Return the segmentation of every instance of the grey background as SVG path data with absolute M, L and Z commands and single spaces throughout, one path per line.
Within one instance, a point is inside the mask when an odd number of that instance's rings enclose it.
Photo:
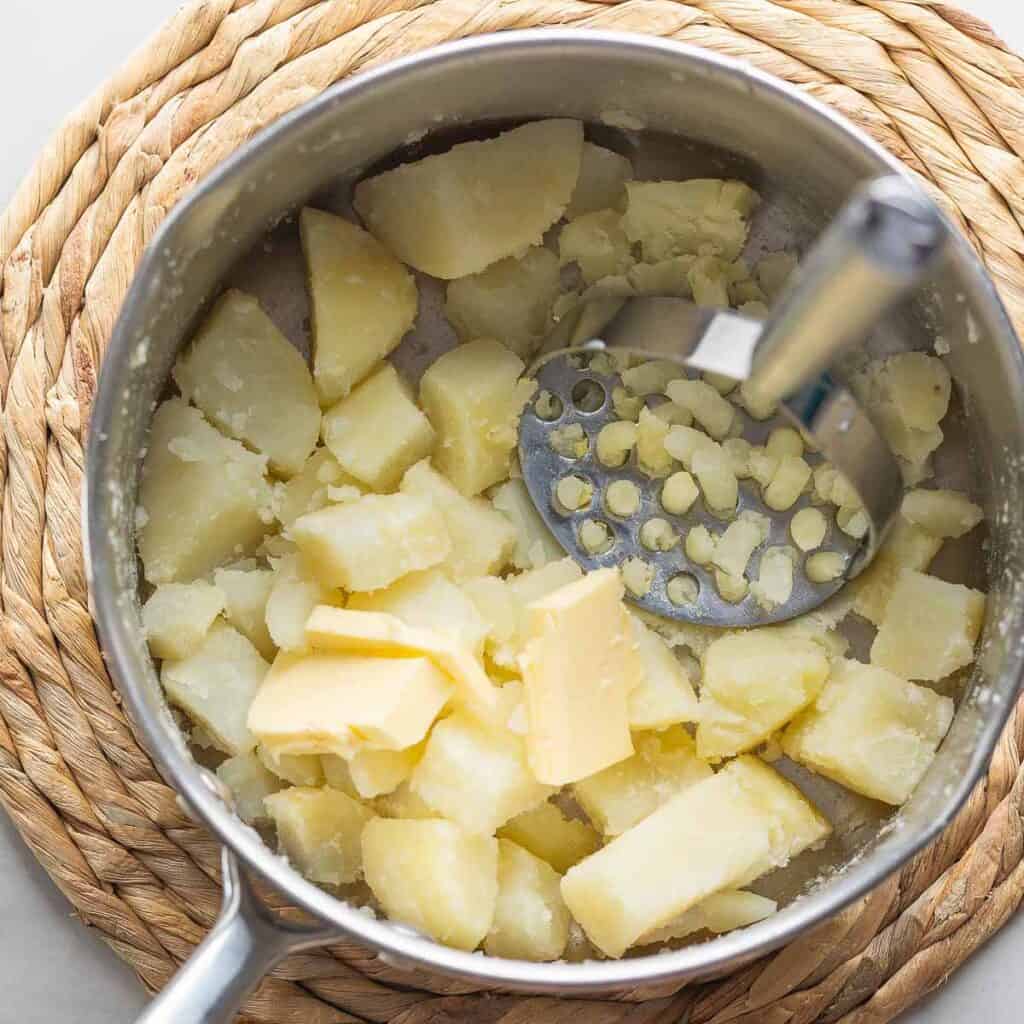
M 68 110 L 77 104 L 178 6 L 177 0 L 109 0 L 100 4 L 68 0 L 0 0 L 3 18 L 0 36 L 5 42 L 0 68 L 0 94 L 6 98 L 0 112 L 4 141 L 0 163 L 0 207 L 4 205 L 39 150 Z M 131 1021 L 144 1003 L 142 992 L 130 971 L 72 916 L 71 908 L 38 865 L 4 816 L 0 816 L 0 1024 L 50 1024 L 56 1020 L 85 1024 L 110 1024 Z M 908 1024 L 983 1020 L 988 1024 L 1018 1024 L 1022 1018 L 1024 976 L 1018 967 L 1024 948 L 1024 914 L 1019 914 L 980 952 L 957 973 L 950 983 L 902 1019 Z M 1013 0 L 960 0 L 961 6 L 991 22 L 1013 44 L 1024 50 L 1024 7 Z

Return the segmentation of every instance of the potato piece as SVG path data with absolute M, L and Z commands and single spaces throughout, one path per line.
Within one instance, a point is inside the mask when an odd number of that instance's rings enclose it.
M 292 346 L 252 296 L 231 289 L 219 299 L 199 329 L 190 347 L 178 357 L 172 375 L 184 399 L 196 405 L 221 430 L 268 457 L 272 470 L 288 478 L 299 471 L 316 444 L 320 425 L 320 409 L 311 374 L 301 354 Z
M 271 661 L 277 650 L 266 624 L 266 607 L 275 579 L 275 573 L 268 569 L 229 569 L 217 569 L 214 575 L 215 584 L 224 596 L 226 620 L 248 638 L 266 660 Z
M 443 355 L 423 374 L 420 393 L 421 403 L 438 433 L 438 446 L 434 458 L 435 465 L 464 496 L 472 496 L 509 476 L 512 452 L 517 442 L 519 416 L 538 386 L 535 381 L 518 379 L 524 368 L 522 360 L 496 341 L 485 339 L 466 344 Z
M 805 447 L 801 434 L 795 429 L 791 427 L 778 427 L 771 432 L 764 448 L 768 454 L 781 458 L 788 455 L 800 457 L 804 455 Z
M 699 484 L 707 505 L 718 512 L 728 512 L 735 509 L 738 499 L 738 481 L 732 469 L 731 461 L 719 444 L 712 448 L 701 448 L 694 452 L 691 462 L 691 469 Z
M 490 493 L 492 505 L 512 524 L 516 537 L 516 543 L 512 555 L 512 564 L 518 569 L 523 570 L 540 567 L 548 563 L 563 558 L 565 553 L 559 542 L 550 531 L 537 511 L 523 481 L 519 479 L 510 479 Z
M 435 432 L 429 421 L 413 400 L 410 389 L 400 380 L 394 367 L 385 365 L 325 413 L 323 421 L 323 440 L 344 471 L 369 488 L 379 491 L 394 490 L 406 469 L 432 452 L 435 442 Z
M 642 937 L 638 945 L 667 942 L 672 940 L 686 937 L 698 931 L 707 931 L 713 934 L 722 934 L 760 921 L 775 913 L 778 905 L 774 900 L 743 890 L 732 889 L 712 894 L 669 923 Z
M 344 471 L 327 448 L 320 447 L 312 454 L 299 472 L 288 481 L 275 484 L 273 507 L 275 517 L 285 530 L 298 518 L 308 512 L 317 511 L 326 506 L 331 499 L 329 493 L 332 488 L 354 486 L 363 491 L 365 487 Z
M 539 781 L 559 785 L 581 779 L 630 755 L 633 751 L 629 732 L 628 697 L 643 677 L 643 666 L 635 647 L 630 619 L 622 603 L 625 588 L 618 571 L 607 569 L 593 572 L 528 605 L 526 643 L 518 661 L 526 690 L 529 725 L 527 740 L 530 767 Z
M 677 425 L 670 428 L 664 439 L 664 446 L 669 455 L 681 462 L 686 469 L 692 472 L 693 458 L 698 451 L 717 451 L 720 447 L 715 441 L 702 431 L 685 425 Z
M 767 517 L 755 512 L 745 511 L 729 524 L 715 545 L 712 563 L 726 573 L 737 576 L 744 576 L 751 556 L 756 548 L 767 539 L 770 527 L 770 523 Z
M 421 743 L 399 751 L 385 750 L 356 750 L 347 761 L 348 778 L 360 798 L 369 799 L 391 793 L 409 778 L 422 755 L 425 744 Z
M 442 816 L 418 796 L 411 792 L 408 781 L 404 781 L 393 792 L 379 797 L 375 801 L 375 807 L 380 815 L 390 818 L 423 820 L 438 819 Z
M 566 219 L 571 220 L 587 213 L 605 209 L 622 209 L 625 204 L 624 182 L 632 177 L 633 169 L 628 159 L 613 151 L 585 141 L 582 146 L 579 176 L 568 207 L 565 212 Z
M 274 646 L 282 650 L 301 652 L 308 649 L 305 631 L 306 620 L 316 606 L 330 600 L 332 594 L 316 580 L 311 578 L 306 568 L 297 556 L 287 556 L 278 562 L 265 610 L 267 628 Z
M 728 270 L 728 263 L 713 256 L 701 256 L 696 259 L 688 272 L 688 277 L 694 301 L 699 306 L 720 308 L 725 309 L 729 307 L 730 301 L 727 276 Z
M 813 583 L 819 584 L 833 581 L 839 578 L 846 570 L 847 560 L 846 556 L 840 552 L 825 551 L 812 554 L 805 563 L 805 572 L 809 580 Z
M 760 561 L 758 579 L 751 584 L 750 590 L 760 606 L 769 612 L 788 601 L 792 595 L 797 552 L 788 546 L 774 546 L 767 549 L 763 554 Z
M 593 824 L 607 836 L 619 835 L 631 828 L 677 793 L 712 775 L 711 766 L 698 758 L 694 741 L 681 726 L 676 725 L 661 732 L 639 733 L 634 736 L 635 755 L 573 784 L 573 794 Z
M 673 380 L 666 386 L 666 393 L 673 402 L 690 411 L 698 424 L 715 440 L 721 440 L 728 436 L 734 422 L 735 412 L 730 402 L 714 388 L 702 380 Z
M 161 671 L 161 683 L 169 701 L 181 709 L 194 721 L 201 723 L 220 749 L 232 755 L 248 754 L 256 746 L 256 739 L 246 723 L 249 708 L 270 667 L 246 638 L 225 623 L 216 621 L 197 649 L 188 657 L 179 661 L 164 661 Z
M 552 309 L 561 289 L 558 257 L 544 246 L 532 246 L 520 256 L 510 256 L 477 273 L 451 282 L 447 287 L 445 313 L 461 341 L 468 342 L 483 338 L 497 338 L 524 360 L 531 357 L 553 326 Z
M 266 457 L 248 451 L 238 442 L 225 437 L 205 420 L 201 412 L 178 399 L 169 399 L 156 410 L 150 433 L 138 498 L 144 521 L 138 532 L 138 546 L 147 580 L 153 584 L 198 579 L 230 558 L 242 556 L 256 547 L 266 531 L 272 492 L 265 475 Z
M 458 144 L 447 152 L 405 164 L 359 183 L 355 190 L 355 208 L 372 233 L 384 242 L 402 261 L 427 274 L 449 280 L 479 272 L 495 262 L 541 243 L 544 232 L 563 215 L 573 194 L 580 173 L 583 126 L 575 120 L 551 119 L 526 124 L 488 140 Z
M 779 459 L 778 467 L 772 476 L 771 481 L 763 491 L 764 503 L 770 508 L 777 511 L 783 511 L 790 508 L 799 498 L 811 477 L 811 468 L 801 456 L 785 455 Z
M 366 825 L 361 839 L 365 879 L 389 918 L 416 928 L 440 942 L 464 950 L 472 950 L 485 938 L 492 924 L 498 892 L 498 841 L 490 836 L 466 834 L 452 822 L 437 820 L 390 820 L 378 817 Z
M 797 718 L 783 734 L 782 744 L 785 754 L 860 794 L 895 805 L 906 802 L 933 760 L 937 748 L 952 722 L 954 706 L 951 700 L 905 680 L 881 668 L 844 660 L 834 664 L 831 676 L 814 705 Z
M 559 236 L 559 261 L 562 266 L 575 263 L 579 268 L 584 284 L 592 284 L 608 276 L 625 274 L 634 261 L 630 242 L 621 226 L 622 215 L 611 208 L 588 213 L 570 221 L 563 228 Z
M 745 885 L 771 868 L 785 865 L 791 858 L 829 833 L 829 825 L 795 787 L 758 759 L 747 756 L 732 762 L 717 774 L 703 780 L 676 795 L 627 832 L 569 870 L 561 883 L 563 899 L 592 942 L 608 956 L 619 957 L 642 937 L 663 926 L 719 890 Z
M 364 826 L 374 817 L 369 809 L 345 794 L 332 788 L 293 787 L 266 797 L 265 803 L 277 829 L 281 849 L 295 869 L 311 880 L 323 884 L 340 885 L 356 881 L 362 875 L 362 853 L 361 836 Z
M 450 638 L 474 655 L 481 657 L 489 627 L 470 597 L 437 569 L 432 569 L 408 575 L 385 589 L 351 595 L 346 607 L 352 610 L 387 613 L 396 617 L 409 626 L 427 630 Z
M 276 754 L 336 754 L 344 757 L 359 748 L 401 750 L 419 743 L 453 693 L 450 679 L 427 658 L 381 658 L 349 654 L 317 652 L 305 655 L 279 653 L 248 711 L 248 727 L 261 743 Z
M 451 542 L 441 513 L 429 499 L 407 494 L 367 495 L 350 504 L 334 506 L 300 517 L 289 532 L 300 551 L 325 585 L 352 591 L 371 591 L 387 586 L 408 573 L 429 568 L 444 562 L 451 552 Z
M 817 509 L 808 507 L 797 511 L 791 520 L 789 532 L 794 542 L 801 551 L 808 552 L 820 547 L 825 537 L 828 527 L 828 521 L 822 512 Z
M 557 872 L 562 873 L 600 847 L 601 843 L 599 833 L 588 824 L 566 817 L 556 804 L 546 801 L 516 816 L 498 829 L 498 837 L 510 840 L 552 866 Z
M 156 658 L 178 660 L 188 657 L 196 651 L 225 605 L 225 593 L 218 587 L 200 580 L 188 584 L 172 583 L 159 585 L 142 607 L 143 627 L 151 653 Z
M 650 477 L 659 477 L 668 475 L 673 467 L 673 459 L 666 445 L 666 440 L 672 428 L 644 406 L 639 413 L 636 447 L 637 453 L 638 468 Z
M 720 569 L 715 569 L 715 582 L 716 588 L 723 599 L 731 603 L 738 603 L 746 597 L 749 591 L 749 582 L 745 577 L 724 572 Z
M 919 490 L 909 491 L 904 497 L 901 509 L 902 518 L 922 528 L 930 535 L 939 539 L 958 538 L 969 532 L 983 520 L 983 513 L 981 508 L 969 500 L 965 494 L 950 490 Z
M 440 566 L 456 583 L 472 577 L 500 573 L 508 564 L 517 541 L 515 528 L 483 498 L 464 496 L 425 460 L 408 469 L 401 482 L 400 492 L 429 499 L 443 517 L 452 545 L 449 555 Z
M 638 263 L 629 268 L 627 279 L 637 295 L 671 296 L 692 299 L 693 295 L 690 273 L 696 261 L 696 256 L 688 254 L 652 263 Z
M 649 592 L 653 584 L 655 572 L 654 567 L 644 560 L 636 556 L 625 560 L 620 566 L 621 578 L 626 590 L 633 596 L 637 598 L 642 598 Z
M 560 893 L 561 877 L 550 865 L 509 840 L 500 838 L 498 862 L 498 894 L 492 924 L 484 943 L 485 952 L 492 956 L 539 961 L 550 961 L 561 958 L 567 944 L 570 916 Z
M 270 820 L 270 814 L 264 804 L 264 798 L 282 789 L 282 782 L 266 768 L 255 755 L 248 753 L 228 758 L 217 767 L 216 774 L 231 791 L 235 811 L 241 820 L 251 825 L 266 823 Z
M 626 184 L 627 206 L 622 223 L 630 241 L 641 243 L 644 262 L 652 263 L 686 254 L 710 254 L 734 261 L 744 248 L 748 232 L 747 219 L 759 203 L 758 194 L 741 182 L 715 179 L 695 179 L 687 181 L 632 182 Z
M 281 754 L 261 744 L 256 751 L 256 755 L 265 768 L 278 778 L 293 785 L 315 787 L 324 783 L 324 774 L 321 757 L 313 755 L 293 755 Z
M 716 539 L 702 523 L 690 529 L 683 545 L 688 558 L 698 565 L 708 565 L 713 559 L 716 546 Z
M 640 681 L 629 694 L 627 706 L 630 729 L 663 729 L 680 722 L 697 721 L 697 700 L 687 671 L 668 645 L 636 617 L 631 617 L 634 635 L 643 670 Z
M 383 358 L 395 349 L 413 324 L 417 314 L 418 296 L 413 277 L 375 238 L 361 228 L 329 213 L 306 207 L 299 216 L 311 303 L 314 378 L 322 403 L 327 406 L 346 396 Z
M 765 740 L 816 698 L 829 674 L 829 660 L 819 644 L 792 636 L 781 637 L 766 629 L 752 629 L 741 633 L 728 634 L 714 641 L 704 653 L 697 735 L 697 753 L 703 759 L 716 760 L 749 750 Z
M 909 680 L 937 681 L 973 662 L 975 645 L 984 619 L 985 595 L 981 592 L 909 569 L 900 569 L 871 650 L 871 662 Z

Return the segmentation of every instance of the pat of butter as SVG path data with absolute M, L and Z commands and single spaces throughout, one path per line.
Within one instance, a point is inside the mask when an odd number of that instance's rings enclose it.
M 306 623 L 305 632 L 308 643 L 316 649 L 352 651 L 394 658 L 422 655 L 432 660 L 456 685 L 456 699 L 478 714 L 489 716 L 496 712 L 498 691 L 473 655 L 447 636 L 425 629 L 408 626 L 399 618 L 387 613 L 342 609 L 326 605 L 315 607 Z
M 528 605 L 525 644 L 519 663 L 525 685 L 528 720 L 527 746 L 531 769 L 538 780 L 556 786 L 579 780 L 633 754 L 628 712 L 628 694 L 641 682 L 643 670 L 628 614 L 622 603 L 624 588 L 617 570 L 597 570 Z
M 248 726 L 261 742 L 277 754 L 335 754 L 348 757 L 361 745 L 376 749 L 401 750 L 420 742 L 453 693 L 450 679 L 428 657 L 380 658 L 348 653 L 316 652 L 302 655 L 280 652 L 249 708 Z

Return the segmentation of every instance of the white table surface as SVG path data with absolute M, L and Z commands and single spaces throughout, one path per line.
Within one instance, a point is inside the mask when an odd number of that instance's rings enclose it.
M 1 114 L 5 141 L 0 162 L 0 207 L 5 202 L 60 119 L 178 6 L 177 0 L 108 0 L 101 4 L 61 0 L 1 0 L 3 45 L 0 55 L 0 94 L 6 97 Z M 132 1021 L 145 999 L 131 972 L 107 948 L 72 917 L 70 907 L 26 849 L 5 816 L 0 818 L 0 1021 L 22 1024 L 110 1024 Z M 1024 914 L 1020 914 L 941 989 L 902 1019 L 908 1024 L 979 1021 L 989 1024 L 1020 1024 L 1024 999 L 1024 976 L 1019 967 L 1024 948 Z M 1024 50 L 1024 8 L 1015 0 L 960 0 L 962 6 L 993 23 L 1009 41 Z

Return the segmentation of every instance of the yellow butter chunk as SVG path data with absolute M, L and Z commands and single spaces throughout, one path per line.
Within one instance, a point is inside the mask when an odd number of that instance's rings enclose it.
M 431 659 L 455 684 L 457 699 L 478 713 L 489 714 L 497 708 L 497 691 L 476 659 L 448 635 L 406 625 L 401 619 L 385 613 L 344 609 L 321 605 L 313 609 L 306 623 L 305 631 L 307 640 L 315 649 L 351 651 L 395 658 L 423 656 Z
M 319 652 L 303 655 L 279 653 L 249 709 L 248 727 L 261 743 L 281 754 L 335 754 L 343 756 L 362 746 L 378 749 L 401 750 L 419 743 L 453 693 L 452 682 L 428 657 L 384 658 L 347 653 Z
M 391 793 L 408 779 L 423 753 L 424 743 L 401 750 L 383 750 L 361 749 L 354 752 L 346 763 L 348 779 L 359 798 L 368 799 Z M 333 758 L 324 758 L 331 763 L 335 783 L 328 775 L 328 782 L 334 785 L 338 779 L 339 774 Z
M 622 603 L 624 588 L 618 572 L 609 569 L 595 571 L 528 606 L 526 646 L 519 660 L 525 686 L 529 725 L 527 740 L 531 768 L 540 781 L 558 785 L 578 780 L 630 755 L 634 751 L 629 731 L 628 698 L 644 674 L 628 614 Z
M 742 886 L 774 867 L 779 867 L 830 832 L 829 825 L 795 787 L 758 759 L 746 756 L 729 763 L 723 770 L 677 794 L 638 824 L 569 870 L 562 880 L 562 893 L 567 905 L 592 942 L 608 956 L 620 957 L 629 947 L 719 890 Z
M 371 591 L 387 586 L 408 573 L 429 568 L 444 561 L 451 552 L 451 544 L 443 517 L 432 502 L 419 496 L 405 494 L 365 495 L 352 503 L 333 506 L 299 517 L 290 530 L 291 537 L 319 579 L 327 586 L 359 591 Z
M 417 290 L 411 274 L 374 238 L 361 228 L 331 214 L 307 207 L 299 218 L 307 269 L 311 302 L 314 378 L 323 404 L 328 405 L 347 395 L 378 363 L 396 347 L 415 320 L 418 305 Z

